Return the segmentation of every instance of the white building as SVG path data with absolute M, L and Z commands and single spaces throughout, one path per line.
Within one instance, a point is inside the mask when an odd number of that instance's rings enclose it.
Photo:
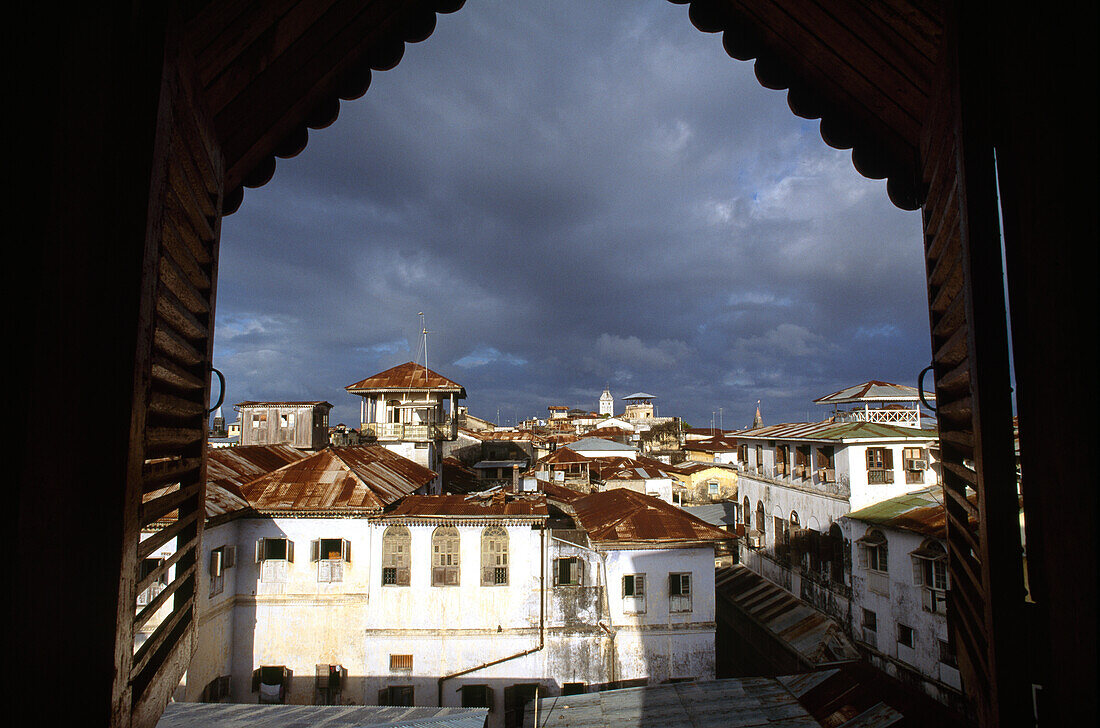
M 609 388 L 605 388 L 599 399 L 599 414 L 609 417 L 614 417 L 614 398 L 611 394 Z
M 914 684 L 940 702 L 965 711 L 965 704 L 955 650 L 950 640 L 946 612 L 950 584 L 947 569 L 943 489 L 933 487 L 880 502 L 849 514 L 840 521 L 846 536 L 853 544 L 852 583 L 852 633 L 869 662 L 905 683 Z
M 669 679 L 714 677 L 714 547 L 729 535 L 655 499 L 623 490 L 580 496 L 568 491 L 556 494 L 408 495 L 431 480 L 432 472 L 376 447 L 330 449 L 266 474 L 240 488 L 247 506 L 211 522 L 204 536 L 204 567 L 199 572 L 197 598 L 203 600 L 198 649 L 178 698 L 256 702 L 445 705 L 491 705 L 490 726 L 508 725 L 537 690 L 543 696 L 628 684 L 656 684 Z
M 344 387 L 348 392 L 361 397 L 361 438 L 370 438 L 394 452 L 441 474 L 444 442 L 457 438 L 458 412 L 457 400 L 466 398 L 465 388 L 420 364 L 407 362 Z M 431 491 L 437 493 L 441 491 L 441 478 L 437 477 Z
M 726 436 L 737 440 L 741 518 L 748 532 L 742 548 L 742 563 L 844 622 L 848 621 L 848 585 L 843 564 L 846 548 L 838 520 L 853 510 L 940 483 L 937 431 L 849 417 L 850 421 L 780 424 L 739 431 Z

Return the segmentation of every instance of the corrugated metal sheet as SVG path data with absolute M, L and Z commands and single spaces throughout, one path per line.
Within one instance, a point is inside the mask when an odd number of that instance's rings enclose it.
M 607 728 L 611 726 L 661 726 L 665 728 L 738 728 L 752 726 L 802 726 L 817 728 L 821 726 L 775 678 L 736 678 L 717 680 L 706 680 L 543 698 L 537 701 L 537 722 L 535 700 L 527 706 L 523 725 L 541 728 Z
M 265 705 L 222 703 L 192 703 L 174 702 L 167 705 L 156 728 L 302 728 L 306 726 L 323 726 L 327 728 L 463 728 L 485 728 L 488 714 L 488 708 L 365 706 Z
M 431 482 L 437 476 L 433 471 L 398 455 L 381 446 L 350 446 L 325 449 L 251 481 L 242 488 L 243 495 L 257 511 L 377 511 Z
M 312 406 L 325 405 L 330 409 L 334 406 L 326 401 L 241 401 L 234 406 L 239 407 L 258 407 L 281 406 Z
M 540 494 L 514 494 L 498 490 L 486 495 L 476 494 L 415 495 L 407 497 L 391 511 L 385 517 L 462 517 L 469 518 L 492 517 L 507 517 L 541 519 L 549 515 L 545 497 Z
M 465 398 L 467 394 L 463 386 L 433 371 L 413 362 L 407 362 L 344 387 L 349 392 L 355 394 L 373 391 L 384 391 L 429 390 L 439 392 L 453 392 L 458 394 L 459 398 Z
M 931 487 L 876 503 L 854 512 L 847 514 L 846 518 L 870 524 L 906 530 L 927 536 L 941 539 L 946 537 L 946 513 L 943 505 L 944 495 L 942 487 Z M 968 499 L 977 509 L 977 495 L 969 492 Z M 977 521 L 972 515 L 969 520 L 971 528 L 977 528 Z
M 919 391 L 914 387 L 873 380 L 860 384 L 854 385 L 824 396 L 813 401 L 819 404 L 842 404 L 851 403 L 896 401 L 919 402 Z M 925 393 L 926 398 L 930 401 L 934 400 L 934 393 Z
M 730 502 L 717 503 L 694 506 L 684 506 L 683 510 L 711 525 L 718 527 L 737 524 L 737 504 Z
M 459 460 L 453 457 L 447 457 L 442 460 L 442 471 L 443 487 L 446 492 L 464 494 L 479 491 L 482 487 L 477 475 L 473 470 L 467 467 Z
M 738 440 L 792 440 L 833 441 L 867 439 L 917 439 L 934 440 L 938 438 L 937 430 L 928 428 L 920 429 L 879 423 L 855 422 L 835 423 L 830 420 L 816 423 L 785 423 L 738 431 L 731 436 Z
M 591 540 L 605 544 L 646 542 L 653 543 L 666 543 L 729 540 L 733 536 L 672 505 L 653 497 L 625 489 L 613 490 L 585 495 L 570 502 L 579 525 L 588 532 Z
M 716 569 L 715 582 L 716 597 L 732 604 L 761 627 L 792 648 L 810 665 L 817 665 L 845 660 L 859 660 L 859 653 L 847 638 L 839 625 L 822 613 L 814 609 L 785 590 L 760 576 L 742 564 Z

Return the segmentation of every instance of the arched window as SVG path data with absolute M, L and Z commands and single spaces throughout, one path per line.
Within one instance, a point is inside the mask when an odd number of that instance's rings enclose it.
M 946 592 L 948 588 L 947 561 L 947 554 L 941 543 L 929 538 L 916 550 L 910 553 L 912 564 L 912 572 L 914 585 L 922 587 L 922 603 L 925 611 L 943 613 L 946 608 Z
M 432 586 L 459 586 L 459 564 L 460 542 L 459 532 L 455 527 L 442 526 L 435 529 L 432 538 Z
M 789 518 L 790 526 L 792 530 L 800 527 L 799 518 L 797 512 L 792 510 Z
M 482 531 L 481 548 L 481 586 L 508 585 L 508 535 L 506 529 L 495 526 L 486 528 Z
M 870 591 L 884 595 L 889 595 L 888 545 L 886 536 L 880 530 L 871 528 L 867 531 L 866 535 L 857 540 L 858 552 L 858 565 L 864 572 L 864 576 Z
M 382 586 L 409 586 L 410 582 L 411 542 L 411 535 L 407 527 L 401 526 L 389 526 L 383 534 L 382 545 Z
M 742 512 L 743 522 L 747 530 L 751 527 L 751 508 L 749 499 L 746 495 L 743 500 L 743 508 Z
M 756 530 L 759 531 L 762 536 L 766 533 L 766 518 L 764 506 L 762 501 L 758 501 L 756 512 Z

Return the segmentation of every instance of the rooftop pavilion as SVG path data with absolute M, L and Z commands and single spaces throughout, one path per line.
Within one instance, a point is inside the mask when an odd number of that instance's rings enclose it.
M 833 417 L 836 422 L 869 422 L 921 428 L 921 409 L 922 399 L 921 392 L 915 387 L 873 380 L 855 385 L 813 400 L 815 404 L 834 405 Z M 924 393 L 924 404 L 935 400 L 935 394 Z M 838 409 L 844 405 L 855 405 L 847 409 Z

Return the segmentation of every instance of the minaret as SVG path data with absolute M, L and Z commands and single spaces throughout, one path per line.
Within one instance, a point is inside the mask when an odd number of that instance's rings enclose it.
M 758 400 L 755 414 L 751 429 L 755 429 L 763 427 L 763 423 L 760 408 L 760 400 Z
M 609 390 L 609 386 L 607 386 L 600 397 L 599 402 L 599 414 L 611 417 L 614 413 L 614 399 Z

